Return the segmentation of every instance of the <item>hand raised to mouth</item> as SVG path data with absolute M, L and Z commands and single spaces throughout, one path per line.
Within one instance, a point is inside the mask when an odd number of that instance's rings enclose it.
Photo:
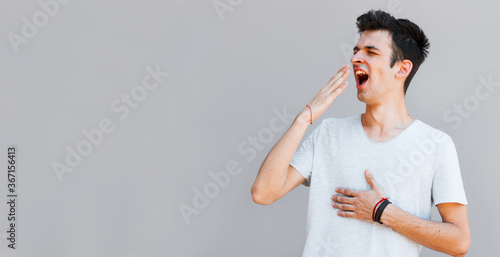
M 350 72 L 349 68 L 349 64 L 346 65 L 341 67 L 339 70 L 329 81 L 316 95 L 309 103 L 301 112 L 299 116 L 304 122 L 311 123 L 315 120 L 330 106 L 334 99 L 340 95 L 344 91 L 349 82 L 345 81 Z

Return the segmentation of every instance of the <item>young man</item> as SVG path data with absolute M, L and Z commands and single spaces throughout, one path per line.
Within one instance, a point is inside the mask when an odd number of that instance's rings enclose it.
M 264 161 L 251 190 L 254 202 L 261 204 L 271 204 L 301 184 L 310 187 L 307 226 L 307 238 L 303 253 L 304 257 L 335 256 L 374 256 L 395 257 L 418 256 L 423 246 L 454 256 L 464 256 L 471 245 L 466 196 L 463 187 L 457 155 L 452 139 L 446 134 L 408 115 L 405 100 L 406 91 L 412 78 L 427 55 L 429 44 L 423 32 L 418 26 L 406 19 L 396 19 L 383 11 L 370 11 L 357 18 L 357 26 L 361 35 L 354 49 L 354 54 L 351 60 L 355 76 L 358 99 L 366 104 L 366 113 L 345 118 L 327 118 L 316 128 L 297 151 L 298 146 L 308 126 L 321 115 L 347 86 L 346 79 L 349 73 L 349 65 L 342 67 L 297 116 L 293 123 L 272 149 Z M 443 222 L 429 221 L 432 204 L 437 205 Z

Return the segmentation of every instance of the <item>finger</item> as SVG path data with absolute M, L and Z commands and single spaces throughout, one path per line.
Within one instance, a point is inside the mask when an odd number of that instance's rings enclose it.
M 339 95 L 347 88 L 348 82 L 349 81 L 345 81 L 341 86 L 331 92 L 330 94 L 334 95 L 335 97 Z
M 345 67 L 334 76 L 332 78 L 329 82 L 330 87 L 331 86 L 335 84 L 338 81 L 344 78 L 346 78 L 350 71 L 348 65 L 345 66 Z
M 355 213 L 354 212 L 346 211 L 339 211 L 338 210 L 337 215 L 342 217 L 353 218 L 355 217 Z
M 340 70 L 332 77 L 328 83 L 327 82 L 328 87 L 331 87 L 338 79 L 344 75 L 345 75 L 346 71 L 348 72 L 349 70 L 349 65 L 345 65 L 347 66 L 342 66 Z
M 368 183 L 371 187 L 371 188 L 375 190 L 376 189 L 378 189 L 378 185 L 375 181 L 373 177 L 373 176 L 368 169 L 366 170 L 365 171 L 365 177 Z
M 333 197 L 332 195 L 332 200 L 340 203 L 347 204 L 351 204 L 351 206 L 354 202 L 354 198 L 352 197 L 347 197 L 335 195 Z
M 330 78 L 330 79 L 325 86 L 326 87 L 330 87 L 342 74 L 343 76 L 344 70 L 345 72 L 345 68 L 343 65 L 336 74 Z
M 349 70 L 345 70 L 343 74 L 341 76 L 328 86 L 328 89 L 332 91 L 329 92 L 331 93 L 336 90 L 340 87 L 341 87 L 343 82 L 347 79 L 347 75 L 348 76 L 350 72 Z
M 346 211 L 354 211 L 354 206 L 349 204 L 332 203 L 333 208 L 340 209 Z
M 352 193 L 352 196 L 357 196 L 356 191 L 358 191 L 358 190 L 346 188 L 340 188 L 340 187 L 335 189 L 336 192 L 339 193 L 343 194 L 347 196 L 351 196 Z M 354 190 L 354 194 L 353 192 Z

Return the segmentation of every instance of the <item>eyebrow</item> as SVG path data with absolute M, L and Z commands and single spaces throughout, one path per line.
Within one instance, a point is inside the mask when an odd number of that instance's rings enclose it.
M 375 50 L 380 52 L 380 51 L 377 47 L 370 45 L 363 47 L 366 49 Z M 354 46 L 353 51 L 359 50 L 361 49 L 356 46 Z

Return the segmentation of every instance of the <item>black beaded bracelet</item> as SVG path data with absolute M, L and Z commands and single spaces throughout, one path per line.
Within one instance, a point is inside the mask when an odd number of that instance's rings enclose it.
M 388 204 L 390 204 L 392 203 L 388 200 L 384 200 L 379 206 L 376 211 L 375 216 L 375 221 L 381 224 L 383 224 L 380 220 L 382 213 Z

